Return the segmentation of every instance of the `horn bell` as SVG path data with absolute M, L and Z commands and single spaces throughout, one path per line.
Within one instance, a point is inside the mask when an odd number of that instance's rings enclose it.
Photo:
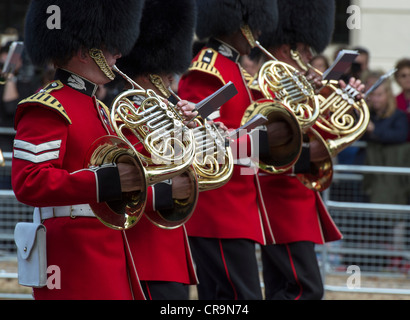
M 190 181 L 190 185 L 191 193 L 188 199 L 180 200 L 174 199 L 173 207 L 172 209 L 164 210 L 149 211 L 145 212 L 146 217 L 155 225 L 160 228 L 165 229 L 174 229 L 179 227 L 186 223 L 191 217 L 196 207 L 197 202 L 199 194 L 198 180 L 197 175 L 192 165 L 189 169 L 184 172 L 181 176 L 188 177 Z
M 326 149 L 328 155 L 323 159 L 319 161 L 310 162 L 310 168 L 308 173 L 301 173 L 296 175 L 299 180 L 303 184 L 308 188 L 315 191 L 323 191 L 330 187 L 333 177 L 333 162 L 330 150 L 327 143 L 319 133 L 315 129 L 311 128 L 307 132 L 309 139 L 310 143 L 316 141 L 322 145 L 322 147 Z
M 288 124 L 292 133 L 289 142 L 282 146 L 270 148 L 270 157 L 260 157 L 258 165 L 260 169 L 268 173 L 275 174 L 283 173 L 291 168 L 296 163 L 300 156 L 302 148 L 303 133 L 298 121 L 293 112 L 285 105 L 278 101 L 266 99 L 261 99 L 251 104 L 247 109 L 242 119 L 241 125 L 243 125 L 258 114 L 264 115 L 268 120 L 266 125 L 279 121 L 283 121 Z
M 140 219 L 144 213 L 147 197 L 147 180 L 144 173 L 144 168 L 142 163 L 133 147 L 121 139 L 115 136 L 103 136 L 96 140 L 92 145 L 88 151 L 85 158 L 84 167 L 89 168 L 100 166 L 106 164 L 110 164 L 127 163 L 132 164 L 139 169 L 142 179 L 141 191 L 125 192 L 122 193 L 122 200 L 96 203 L 89 204 L 97 218 L 104 224 L 112 229 L 121 230 L 132 228 Z

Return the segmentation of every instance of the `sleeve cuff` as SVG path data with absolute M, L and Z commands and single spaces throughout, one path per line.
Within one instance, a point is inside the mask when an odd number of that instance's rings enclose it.
M 263 161 L 266 162 L 267 159 L 271 159 L 272 155 L 271 154 L 270 155 L 268 133 L 267 135 L 266 127 L 261 127 L 257 130 L 252 131 L 252 136 L 251 134 L 252 142 L 252 154 L 258 156 L 258 160 L 259 159 Z
M 96 168 L 95 171 L 97 182 L 97 202 L 105 202 L 119 200 L 122 198 L 121 185 L 118 169 L 115 164 L 111 164 L 107 165 L 104 165 Z
M 155 184 L 153 188 L 154 194 L 153 199 L 154 203 L 153 204 L 153 208 L 155 211 L 162 210 L 170 210 L 174 208 L 174 202 L 172 196 L 172 180 L 168 180 L 163 182 Z
M 306 135 L 304 135 L 303 138 L 302 150 L 299 158 L 297 162 L 295 163 L 294 168 L 294 173 L 297 174 L 309 173 L 310 171 L 310 150 L 309 137 Z

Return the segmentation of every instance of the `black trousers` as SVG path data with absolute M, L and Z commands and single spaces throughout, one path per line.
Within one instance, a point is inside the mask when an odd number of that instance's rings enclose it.
M 189 300 L 189 286 L 181 283 L 160 281 L 141 281 L 141 286 L 147 300 Z
M 314 248 L 316 246 L 311 242 L 298 242 L 289 244 L 261 246 L 263 270 L 263 275 L 265 287 L 265 297 L 269 300 L 318 300 L 323 298 L 324 292 L 323 283 Z
M 255 242 L 243 239 L 222 239 L 191 237 L 189 239 L 192 253 L 197 269 L 197 275 L 199 280 L 198 291 L 198 298 L 201 300 L 261 300 L 262 298 L 258 267 L 255 251 Z

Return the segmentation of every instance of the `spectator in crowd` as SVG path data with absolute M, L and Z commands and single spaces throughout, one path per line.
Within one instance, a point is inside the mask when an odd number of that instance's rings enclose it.
M 379 88 L 369 95 L 368 100 L 368 105 L 371 111 L 371 120 L 369 124 L 367 132 L 364 137 L 368 144 L 366 150 L 366 164 L 375 166 L 404 167 L 409 167 L 410 145 L 407 141 L 409 128 L 406 112 L 398 108 L 398 104 L 393 93 L 390 80 L 386 80 Z M 374 203 L 393 204 L 408 204 L 409 200 L 409 176 L 405 175 L 381 174 L 372 173 L 364 176 L 363 186 L 365 191 L 368 193 L 370 202 Z M 385 225 L 384 230 L 376 236 L 382 236 L 392 242 L 392 249 L 403 251 L 407 229 L 406 222 L 398 219 L 394 214 L 383 218 L 374 218 L 382 221 L 374 222 Z M 383 73 L 381 72 L 377 73 L 370 73 L 367 82 L 368 89 Z M 400 258 L 396 257 L 391 257 L 390 266 L 399 266 L 400 262 Z M 405 78 L 400 76 L 405 71 L 401 70 L 400 74 L 396 74 L 396 79 L 401 78 Z M 410 73 L 410 67 L 406 73 Z
M 311 59 L 310 63 L 313 67 L 317 69 L 323 73 L 324 72 L 328 69 L 330 65 L 327 57 L 326 56 L 321 54 L 322 55 L 317 55 Z
M 14 113 L 20 96 L 18 86 L 18 80 L 17 76 L 22 64 L 21 58 L 14 74 L 5 75 L 6 79 L 6 83 L 4 85 L 0 85 L 0 127 L 13 129 L 13 123 Z M 12 143 L 13 137 L 3 134 L 0 138 L 0 147 L 3 151 L 11 152 L 12 148 Z M 0 49 L 0 69 L 2 70 L 7 58 L 9 49 L 11 43 L 9 43 Z
M 6 82 L 0 86 L 0 127 L 2 131 L 0 133 L 0 148 L 3 153 L 12 151 L 14 136 L 14 117 L 18 102 L 24 97 L 32 94 L 40 85 L 34 76 L 29 76 L 28 68 L 28 64 L 23 55 L 20 59 L 14 72 L 4 76 L 6 77 Z M 12 42 L 10 41 L 0 48 L 0 71 L 2 71 L 8 55 Z M 0 175 L 0 189 L 11 189 L 11 178 L 6 168 L 6 173 Z
M 351 76 L 352 76 L 363 81 L 368 77 L 370 71 L 369 70 L 370 52 L 366 49 L 362 47 L 357 47 L 353 48 L 354 51 L 358 51 L 359 55 L 352 64 L 351 69 Z
M 25 62 L 22 56 L 13 73 L 7 75 L 7 80 L 5 84 L 0 86 L 0 127 L 12 130 L 14 126 L 14 115 L 18 102 L 24 97 L 32 94 L 41 84 L 33 77 L 27 77 L 25 70 Z M 12 144 L 14 136 L 10 134 L 0 134 L 0 148 L 5 152 L 12 152 Z M 0 70 L 2 70 L 7 58 L 11 42 L 8 42 L 6 45 L 0 48 Z
M 395 80 L 402 90 L 400 94 L 396 96 L 396 101 L 398 109 L 404 111 L 407 115 L 408 122 L 410 125 L 410 58 L 405 58 L 398 61 L 396 65 L 397 70 L 395 74 Z M 407 141 L 410 141 L 410 131 L 407 138 Z
M 408 161 L 409 145 L 405 143 L 408 135 L 408 125 L 406 115 L 403 111 L 398 109 L 391 85 L 391 81 L 386 80 L 382 85 L 369 95 L 368 100 L 368 105 L 371 112 L 371 118 L 366 132 L 363 138 L 367 143 L 365 164 L 375 166 L 390 166 L 403 167 L 408 166 Z M 365 175 L 364 187 L 369 196 L 369 200 L 374 203 L 395 204 L 407 204 L 408 180 L 405 176 L 382 174 Z M 375 72 L 369 74 L 366 84 L 368 89 L 384 74 L 381 72 Z
M 0 150 L 3 152 L 11 152 L 14 136 L 13 123 L 15 110 L 20 97 L 19 92 L 19 84 L 17 80 L 17 75 L 22 65 L 22 61 L 20 60 L 15 74 L 3 75 L 6 80 L 5 84 L 0 84 L 0 128 L 4 131 L 0 133 Z M 7 169 L 0 173 L 0 189 L 11 189 L 11 176 Z M 0 72 L 2 71 L 4 63 L 5 63 L 8 55 L 8 52 L 11 42 L 0 48 Z
M 341 78 L 343 80 L 347 83 L 351 77 L 362 80 L 364 83 L 370 71 L 370 51 L 363 47 L 350 48 L 343 46 L 336 48 L 333 58 L 335 60 L 340 51 L 345 50 L 351 50 L 356 51 L 360 54 L 355 60 L 350 67 Z

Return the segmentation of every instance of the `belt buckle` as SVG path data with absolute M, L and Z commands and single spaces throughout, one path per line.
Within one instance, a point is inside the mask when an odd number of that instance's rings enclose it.
M 70 206 L 70 215 L 71 219 L 75 219 L 76 217 L 77 216 L 73 215 L 73 206 Z

